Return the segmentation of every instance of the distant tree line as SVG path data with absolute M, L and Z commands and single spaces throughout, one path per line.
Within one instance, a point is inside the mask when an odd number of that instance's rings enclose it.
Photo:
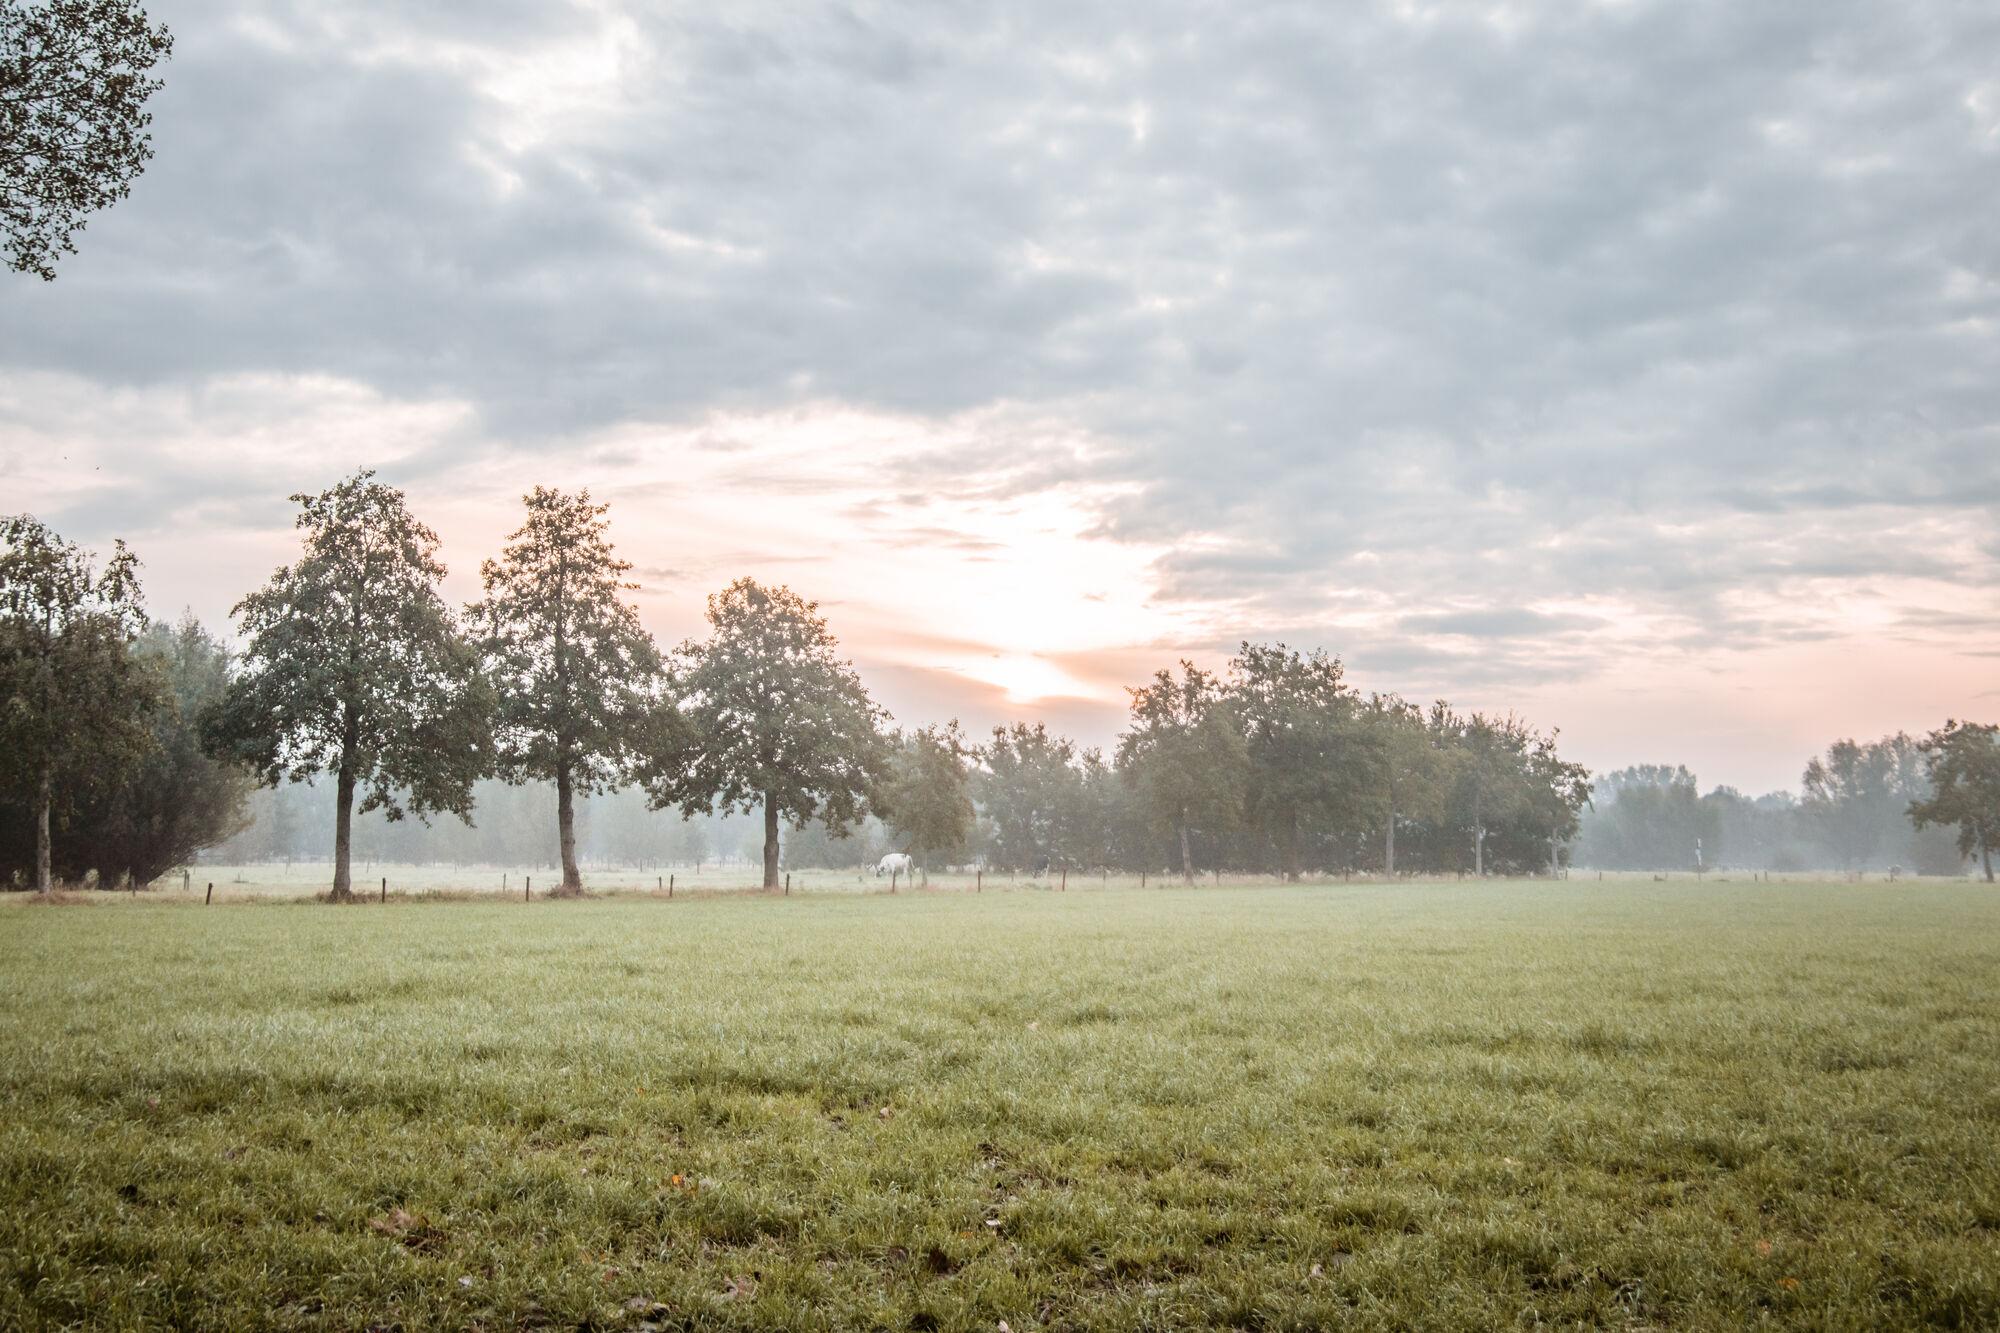
M 354 895 L 353 858 L 474 859 L 504 845 L 514 863 L 559 865 L 558 893 L 582 893 L 584 812 L 603 815 L 595 842 L 642 863 L 733 855 L 745 824 L 769 888 L 787 865 L 856 863 L 883 849 L 911 852 L 923 867 L 976 864 L 1013 872 L 1154 871 L 1190 881 L 1207 871 L 1521 874 L 1561 870 L 1581 832 L 1586 848 L 1641 861 L 1669 857 L 1690 828 L 1718 850 L 1757 820 L 1666 770 L 1632 770 L 1604 781 L 1592 812 L 1590 776 L 1525 721 L 1355 691 L 1334 656 L 1246 642 L 1220 673 L 1182 662 L 1130 691 L 1129 725 L 1109 755 L 1020 722 L 973 743 L 955 723 L 897 730 L 869 695 L 812 601 L 744 578 L 707 600 L 708 636 L 662 650 L 639 623 L 602 503 L 538 487 L 503 550 L 481 566 L 481 598 L 457 610 L 444 602 L 438 537 L 409 511 L 405 495 L 362 471 L 317 495 L 297 495 L 300 554 L 233 609 L 241 650 L 234 656 L 191 619 L 169 629 L 145 616 L 134 557 L 120 545 L 103 566 L 26 515 L 0 525 L 0 877 L 46 889 L 57 880 L 144 884 L 218 843 L 271 857 L 331 855 L 333 899 Z M 1882 760 L 1837 747 L 1808 771 L 1806 812 L 1827 804 L 1826 837 L 1858 839 L 1853 811 L 1887 790 L 1904 818 L 1958 829 L 1957 845 L 1982 856 L 1994 840 L 1994 729 L 1955 724 Z M 671 810 L 683 829 L 663 840 L 651 815 Z M 482 838 L 469 837 L 475 813 L 497 815 Z
M 1800 795 L 1780 791 L 1752 798 L 1724 785 L 1702 794 L 1695 775 L 1684 766 L 1642 765 L 1605 775 L 1593 785 L 1592 804 L 1582 818 L 1576 853 L 1579 862 L 1604 869 L 1655 870 L 1747 869 L 1785 872 L 1818 869 L 1959 875 L 1970 859 L 1992 880 L 1992 850 L 2000 841 L 2000 744 L 1995 727 L 1954 721 L 1921 739 L 1900 733 L 1869 742 L 1841 739 L 1806 764 Z

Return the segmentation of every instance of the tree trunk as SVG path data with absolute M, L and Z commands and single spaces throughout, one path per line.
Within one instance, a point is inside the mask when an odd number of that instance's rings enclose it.
M 1300 878 L 1300 857 L 1298 845 L 1298 820 L 1296 810 L 1287 816 L 1283 854 L 1284 862 L 1283 868 L 1285 881 L 1296 883 Z
M 583 887 L 576 860 L 576 845 L 574 821 L 574 795 L 570 764 L 565 760 L 559 760 L 556 767 L 556 781 L 558 801 L 559 844 L 562 874 L 562 881 L 554 896 L 571 897 L 583 896 Z
M 764 801 L 764 818 L 765 836 L 763 860 L 763 888 L 771 890 L 779 888 L 779 810 L 775 793 L 766 791 Z
M 1391 879 L 1395 877 L 1395 835 L 1396 815 L 1393 806 L 1390 811 L 1387 824 L 1385 858 L 1385 877 Z
M 1980 849 L 1985 881 L 1989 883 L 1995 883 L 1995 876 L 1992 862 L 1991 849 L 1983 837 L 1980 841 Z
M 35 801 L 36 850 L 35 855 L 36 888 L 41 895 L 52 893 L 52 848 L 50 818 L 53 785 L 51 769 L 45 764 L 38 779 Z
M 334 856 L 334 877 L 331 898 L 334 902 L 352 901 L 351 861 L 352 812 L 356 778 L 349 752 L 344 750 L 336 785 L 337 805 Z
M 1483 878 L 1483 842 L 1487 831 L 1482 827 L 1477 827 L 1475 831 L 1475 878 Z
M 1187 827 L 1183 824 L 1178 827 L 1179 842 L 1184 878 L 1189 887 L 1194 884 L 1194 879 Z
M 1556 839 L 1550 838 L 1550 857 L 1551 879 L 1560 878 L 1559 849 Z

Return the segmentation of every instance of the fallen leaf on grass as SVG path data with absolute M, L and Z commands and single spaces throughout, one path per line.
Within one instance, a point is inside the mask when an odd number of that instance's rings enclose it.
M 883 1105 L 878 1112 L 878 1118 L 885 1121 L 891 1119 L 894 1113 L 893 1107 L 889 1105 Z
M 420 1224 L 419 1219 L 400 1207 L 395 1207 L 382 1216 L 369 1219 L 368 1223 L 369 1227 L 383 1234 L 399 1238 Z
M 1778 1286 L 1787 1291 L 1796 1291 L 1800 1286 L 1800 1280 L 1795 1277 L 1787 1276 L 1779 1280 Z
M 756 1282 L 752 1277 L 729 1278 L 721 1297 L 726 1300 L 748 1300 L 754 1297 Z
M 1760 1239 L 1755 1246 L 1757 1252 L 1760 1256 L 1767 1257 L 1772 1253 L 1773 1245 L 1768 1239 Z

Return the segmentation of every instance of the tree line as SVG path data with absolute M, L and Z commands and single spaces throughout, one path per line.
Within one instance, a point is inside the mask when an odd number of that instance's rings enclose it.
M 741 579 L 707 600 L 708 635 L 662 650 L 639 622 L 603 506 L 587 494 L 536 488 L 502 551 L 481 565 L 479 599 L 456 609 L 445 602 L 438 536 L 414 516 L 403 493 L 362 470 L 322 493 L 296 496 L 300 553 L 232 610 L 240 648 L 233 654 L 191 619 L 166 628 L 146 616 L 133 555 L 120 544 L 102 565 L 28 515 L 0 525 L 0 666 L 7 693 L 0 775 L 0 875 L 46 889 L 57 879 L 143 883 L 240 832 L 252 789 L 305 782 L 332 804 L 333 899 L 351 898 L 355 818 L 473 821 L 478 797 L 499 782 L 551 790 L 561 894 L 583 892 L 576 838 L 578 803 L 620 791 L 684 819 L 750 815 L 761 821 L 763 884 L 779 885 L 782 837 L 826 851 L 865 822 L 926 865 L 979 863 L 996 869 L 1166 871 L 1191 882 L 1200 871 L 1520 874 L 1562 868 L 1591 803 L 1590 775 L 1525 721 L 1355 690 L 1336 656 L 1249 642 L 1217 673 L 1184 661 L 1131 690 L 1128 726 L 1108 755 L 1026 722 L 998 728 L 976 744 L 954 722 L 899 730 L 872 699 L 815 605 L 789 589 Z M 1960 823 L 1968 846 L 1987 846 L 1992 729 L 1955 726 L 1924 743 L 1933 821 Z
M 1992 849 L 2000 840 L 2000 741 L 1993 726 L 1954 721 L 1920 739 L 1901 732 L 1869 742 L 1840 739 L 1808 762 L 1802 774 L 1800 795 L 1780 791 L 1753 798 L 1724 785 L 1702 794 L 1695 775 L 1684 766 L 1642 764 L 1599 778 L 1580 830 L 1576 856 L 1588 864 L 1612 869 L 1689 870 L 1731 868 L 1790 872 L 1814 868 L 1958 876 L 1970 859 L 1992 880 Z

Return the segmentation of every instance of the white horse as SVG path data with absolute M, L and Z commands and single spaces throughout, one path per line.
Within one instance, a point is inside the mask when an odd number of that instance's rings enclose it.
M 904 878 L 911 878 L 915 869 L 915 859 L 907 853 L 891 853 L 882 857 L 875 868 L 877 878 L 890 875 L 899 875 Z

